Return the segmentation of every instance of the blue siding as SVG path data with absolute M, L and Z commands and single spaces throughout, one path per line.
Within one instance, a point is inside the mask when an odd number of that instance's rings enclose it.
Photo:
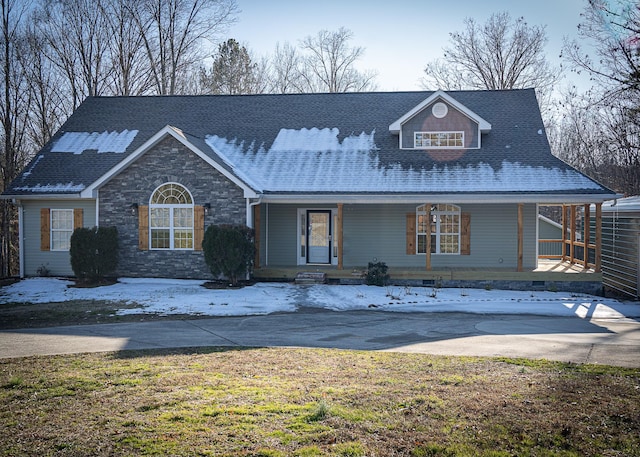
M 343 212 L 343 261 L 345 269 L 365 266 L 371 261 L 382 261 L 391 267 L 424 268 L 426 261 L 425 255 L 406 255 L 406 214 L 415 212 L 417 204 L 387 204 L 373 205 L 345 204 Z M 515 269 L 517 265 L 517 204 L 474 204 L 460 205 L 462 212 L 471 214 L 471 255 L 432 255 L 432 268 L 502 268 Z M 268 250 L 268 266 L 295 266 L 297 257 L 297 205 L 285 205 L 269 204 L 262 207 L 264 253 Z M 527 204 L 524 208 L 524 268 L 533 269 L 536 265 L 536 237 L 537 209 L 535 204 Z M 332 208 L 332 205 L 316 205 L 323 208 Z
M 41 238 L 40 221 L 40 208 L 63 209 L 70 209 L 83 208 L 83 226 L 88 227 L 94 227 L 96 223 L 95 200 L 60 200 L 58 201 L 23 201 L 23 248 L 24 272 L 25 276 L 37 276 L 39 268 L 44 267 L 54 276 L 73 276 L 68 251 L 40 251 Z

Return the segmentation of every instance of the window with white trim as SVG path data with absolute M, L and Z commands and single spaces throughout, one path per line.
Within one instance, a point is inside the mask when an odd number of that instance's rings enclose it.
M 74 216 L 73 209 L 50 209 L 50 229 L 51 251 L 68 251 L 70 248 L 70 239 L 74 229 Z
M 176 183 L 165 183 L 155 190 L 150 199 L 149 210 L 150 243 L 151 249 L 182 250 L 192 250 L 194 246 L 194 206 L 192 196 L 184 186 Z
M 460 207 L 453 205 L 435 204 L 428 207 L 425 205 L 419 206 L 416 211 L 417 235 L 417 254 L 426 254 L 427 246 L 427 235 L 430 234 L 431 242 L 431 254 L 460 254 L 460 216 L 461 212 Z
M 419 149 L 433 149 L 442 148 L 440 149 L 460 148 L 464 147 L 464 131 L 451 131 L 449 132 L 414 132 L 414 148 Z

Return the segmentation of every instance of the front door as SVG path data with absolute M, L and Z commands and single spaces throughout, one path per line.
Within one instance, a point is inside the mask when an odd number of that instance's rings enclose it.
M 330 254 L 331 250 L 331 211 L 324 210 L 320 211 L 310 210 L 307 213 L 307 238 L 309 243 L 307 253 L 307 262 L 314 264 L 329 264 L 331 260 Z

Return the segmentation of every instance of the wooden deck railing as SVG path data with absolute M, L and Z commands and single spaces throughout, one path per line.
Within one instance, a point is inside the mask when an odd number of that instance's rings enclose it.
M 597 272 L 601 272 L 602 220 L 602 203 L 595 203 L 595 218 L 593 217 L 590 204 L 578 205 L 561 205 L 562 209 L 561 240 L 553 239 L 539 239 L 538 252 L 539 259 L 556 259 L 573 264 L 581 265 L 585 269 L 593 268 Z
M 560 260 L 563 256 L 562 247 L 563 245 L 563 241 L 559 239 L 539 239 L 539 253 L 538 258 L 543 259 L 555 259 Z

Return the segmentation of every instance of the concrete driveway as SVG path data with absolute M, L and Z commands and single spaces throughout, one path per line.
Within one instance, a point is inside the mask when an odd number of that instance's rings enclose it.
M 348 311 L 338 312 L 321 309 L 302 308 L 293 313 L 278 313 L 260 316 L 220 317 L 203 319 L 91 325 L 0 331 L 0 358 L 61 354 L 163 348 L 210 346 L 241 347 L 315 347 L 364 350 L 410 352 L 429 354 L 539 358 L 568 362 L 604 364 L 640 368 L 640 322 L 633 319 L 586 319 L 578 317 L 553 317 L 518 315 L 484 315 L 460 313 L 391 313 L 379 311 Z

